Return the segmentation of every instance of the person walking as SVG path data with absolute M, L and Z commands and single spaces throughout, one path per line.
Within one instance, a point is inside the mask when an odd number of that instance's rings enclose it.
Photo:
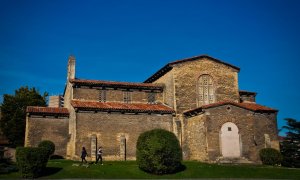
M 84 160 L 86 164 L 87 162 L 86 158 L 85 160 L 86 156 L 88 156 L 87 152 L 85 148 L 86 147 L 82 147 L 81 158 L 82 160 L 81 162 L 82 164 Z
M 102 164 L 103 166 L 102 159 L 102 147 L 100 146 L 97 152 L 97 156 L 96 163 L 97 164 L 100 159 L 101 166 Z

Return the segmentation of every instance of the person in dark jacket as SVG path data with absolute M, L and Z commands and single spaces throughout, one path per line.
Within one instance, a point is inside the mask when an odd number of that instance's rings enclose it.
M 85 148 L 86 147 L 82 147 L 81 157 L 82 161 L 81 162 L 82 164 L 84 160 L 86 164 L 87 163 L 86 158 L 85 160 L 86 156 L 88 156 L 87 152 Z

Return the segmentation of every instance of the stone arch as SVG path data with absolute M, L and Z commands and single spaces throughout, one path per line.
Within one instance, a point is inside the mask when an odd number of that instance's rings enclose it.
M 241 155 L 241 145 L 239 131 L 238 127 L 233 123 L 231 122 L 227 122 L 223 124 L 220 131 L 220 141 L 221 153 L 223 157 L 240 157 Z

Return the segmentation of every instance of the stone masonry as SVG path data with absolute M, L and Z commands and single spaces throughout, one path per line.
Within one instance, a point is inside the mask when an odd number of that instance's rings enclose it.
M 206 55 L 202 55 L 172 62 L 167 64 L 142 83 L 134 83 L 78 79 L 75 75 L 75 57 L 69 57 L 67 81 L 64 92 L 64 107 L 28 107 L 26 123 L 26 146 L 35 146 L 42 140 L 48 139 L 54 142 L 57 148 L 55 153 L 69 159 L 79 160 L 82 146 L 87 148 L 90 162 L 96 159 L 96 150 L 99 146 L 103 146 L 104 160 L 134 160 L 136 155 L 136 143 L 140 134 L 146 131 L 157 128 L 165 129 L 172 132 L 177 136 L 182 148 L 184 159 L 211 162 L 218 162 L 224 159 L 241 159 L 249 162 L 260 163 L 258 153 L 260 149 L 267 147 L 279 148 L 277 133 L 277 110 L 260 105 L 255 102 L 256 92 L 243 91 L 239 90 L 238 79 L 240 68 Z

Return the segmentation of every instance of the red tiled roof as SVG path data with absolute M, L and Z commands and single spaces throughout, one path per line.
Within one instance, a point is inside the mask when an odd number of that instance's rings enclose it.
M 115 102 L 102 102 L 90 101 L 86 101 L 72 100 L 71 105 L 75 108 L 83 109 L 88 110 L 94 110 L 113 111 L 127 112 L 131 112 L 160 113 L 165 113 L 170 114 L 175 112 L 174 110 L 166 106 L 158 104 L 130 104 Z
M 173 65 L 186 62 L 193 61 L 205 58 L 209 59 L 214 61 L 225 65 L 233 68 L 239 71 L 240 69 L 240 68 L 230 64 L 222 61 L 220 60 L 207 55 L 198 55 L 200 56 L 196 56 L 179 60 L 175 61 L 169 63 L 163 67 L 150 77 L 146 80 L 144 82 L 146 83 L 150 83 L 156 80 L 160 77 L 167 73 L 169 71 L 173 68 Z
M 94 80 L 76 79 L 71 79 L 70 82 L 75 84 L 82 85 L 102 86 L 111 87 L 131 88 L 147 89 L 156 90 L 162 90 L 163 88 L 163 86 L 158 84 L 146 83 L 140 83 L 122 82 L 109 81 L 95 80 Z
M 28 106 L 26 110 L 26 112 L 30 114 L 45 115 L 51 115 L 68 116 L 69 114 L 69 112 L 67 108 L 51 107 L 42 107 L 32 106 Z
M 249 110 L 256 112 L 276 112 L 279 110 L 274 109 L 264 106 L 254 103 L 239 103 L 228 101 L 223 101 L 225 102 L 220 102 L 204 105 L 200 107 L 184 112 L 184 114 L 188 114 L 190 113 L 202 111 L 202 109 L 206 109 L 210 108 L 215 107 L 226 105 L 232 105 Z

